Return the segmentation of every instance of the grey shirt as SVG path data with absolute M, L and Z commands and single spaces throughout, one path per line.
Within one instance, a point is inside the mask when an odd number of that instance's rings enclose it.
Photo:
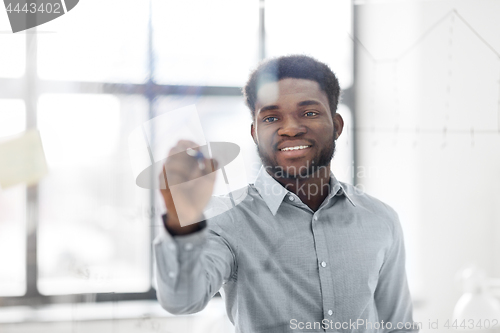
M 316 213 L 300 201 L 298 196 L 284 188 L 262 168 L 254 184 L 232 194 L 236 197 L 243 198 L 237 206 L 208 220 L 206 228 L 193 234 L 173 237 L 163 229 L 154 242 L 158 301 L 167 311 L 176 314 L 200 312 L 219 289 L 224 298 L 229 318 L 236 328 L 236 332 L 255 333 L 304 332 L 418 332 L 412 325 L 412 306 L 405 273 L 405 254 L 402 230 L 396 212 L 389 206 L 347 184 L 338 182 L 331 173 L 329 194 Z M 229 205 L 231 200 L 221 197 L 221 205 Z

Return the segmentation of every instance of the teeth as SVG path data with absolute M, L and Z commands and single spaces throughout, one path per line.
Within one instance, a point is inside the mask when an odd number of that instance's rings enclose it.
M 310 147 L 311 146 L 294 146 L 296 147 L 292 147 L 282 148 L 281 151 L 289 151 L 303 149 Z

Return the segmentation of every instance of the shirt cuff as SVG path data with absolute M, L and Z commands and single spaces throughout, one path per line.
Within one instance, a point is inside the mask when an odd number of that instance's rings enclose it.
M 173 230 L 168 227 L 166 223 L 167 215 L 168 214 L 163 214 L 162 217 L 163 224 L 166 231 L 172 236 L 186 236 L 189 234 L 180 235 L 178 234 Z M 198 228 L 193 232 L 193 234 L 198 232 L 206 228 L 207 224 L 206 220 L 204 219 L 196 224 Z

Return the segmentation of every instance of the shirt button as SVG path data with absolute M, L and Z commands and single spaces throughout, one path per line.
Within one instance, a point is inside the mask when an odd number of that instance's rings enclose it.
M 184 248 L 185 248 L 186 251 L 189 251 L 193 249 L 193 247 L 192 243 L 186 243 Z
M 328 315 L 331 315 L 329 316 L 333 315 L 333 311 L 332 310 L 328 310 Z
M 295 200 L 293 196 L 290 195 L 289 198 L 290 201 L 294 201 Z
M 317 216 L 316 216 L 314 216 L 314 220 L 316 220 L 317 222 L 318 218 Z
M 168 273 L 168 275 L 170 278 L 174 278 L 176 274 L 175 273 L 171 271 L 171 272 Z
M 323 262 L 322 260 L 321 265 L 323 268 L 327 266 L 326 262 L 324 260 Z

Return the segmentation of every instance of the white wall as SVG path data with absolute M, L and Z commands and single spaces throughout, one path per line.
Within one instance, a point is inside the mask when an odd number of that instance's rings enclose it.
M 474 264 L 483 268 L 492 276 L 500 277 L 500 40 L 498 15 L 500 11 L 500 1 L 361 1 L 355 6 L 358 15 L 357 96 L 357 130 L 359 165 L 370 172 L 361 175 L 359 180 L 367 192 L 378 197 L 393 206 L 399 213 L 405 234 L 407 246 L 407 268 L 414 297 L 423 302 L 415 310 L 415 320 L 423 322 L 425 330 L 429 319 L 444 322 L 451 317 L 454 305 L 461 293 L 460 285 L 455 280 L 456 272 L 466 264 Z

